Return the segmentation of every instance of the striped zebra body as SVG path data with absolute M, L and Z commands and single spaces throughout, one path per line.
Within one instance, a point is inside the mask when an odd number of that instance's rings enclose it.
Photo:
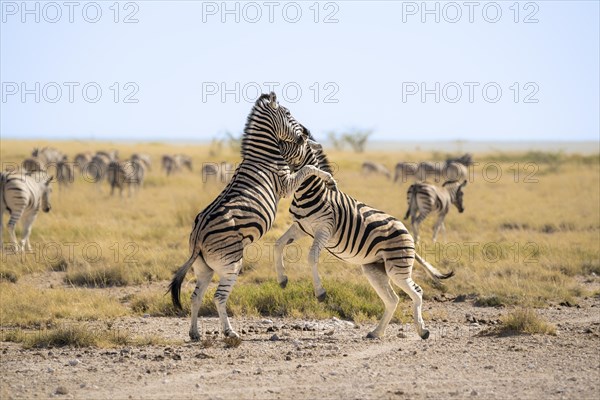
M 468 166 L 456 161 L 436 162 L 425 161 L 418 164 L 415 174 L 416 180 L 422 182 L 443 182 L 453 180 L 463 180 L 468 178 L 468 171 L 467 167 Z
M 37 159 L 38 159 L 43 169 L 43 170 L 47 170 L 49 165 L 52 164 L 56 166 L 64 157 L 63 153 L 56 149 L 51 147 L 45 147 L 41 149 L 35 148 L 32 152 L 32 156 Z
M 131 156 L 131 160 L 133 161 L 137 160 L 144 164 L 145 168 L 146 169 L 150 171 L 152 170 L 151 166 L 152 164 L 150 155 L 143 153 L 135 153 Z
M 74 171 L 73 164 L 68 161 L 66 155 L 62 160 L 57 163 L 56 168 L 56 176 L 59 187 L 59 189 L 69 187 L 74 181 Z
M 11 215 L 8 224 L 8 230 L 11 242 L 19 249 L 15 232 L 15 228 L 18 221 L 22 219 L 23 229 L 23 237 L 21 243 L 21 248 L 27 250 L 31 249 L 29 241 L 32 225 L 40 209 L 45 212 L 49 212 L 51 208 L 50 199 L 49 199 L 51 191 L 50 183 L 53 178 L 45 178 L 45 174 L 35 174 L 5 173 L 0 173 L 0 245 L 3 244 L 2 237 L 3 223 L 2 221 L 5 210 Z
M 87 180 L 96 184 L 99 191 L 101 182 L 105 179 L 107 172 L 109 164 L 113 161 L 106 155 L 101 152 L 94 155 L 89 163 L 86 164 L 84 176 L 86 180 Z
M 407 197 L 408 209 L 405 216 L 405 219 L 411 218 L 411 223 L 416 242 L 420 240 L 420 225 L 427 217 L 432 212 L 438 212 L 438 218 L 434 226 L 433 235 L 433 242 L 436 242 L 438 233 L 441 228 L 445 233 L 444 219 L 450 209 L 451 204 L 455 205 L 461 214 L 464 210 L 463 203 L 463 194 L 462 190 L 468 182 L 466 180 L 460 181 L 456 180 L 454 181 L 448 181 L 441 187 L 426 183 L 416 183 L 410 186 L 407 192 Z
M 75 164 L 79 170 L 79 172 L 83 174 L 86 168 L 88 163 L 92 160 L 92 154 L 89 152 L 85 152 L 83 153 L 79 153 L 75 156 L 74 161 Z
M 355 264 L 360 264 L 369 281 L 385 304 L 385 312 L 377 327 L 367 336 L 371 338 L 382 337 L 397 306 L 399 299 L 390 284 L 391 280 L 409 295 L 413 301 L 414 320 L 419 334 L 425 340 L 429 335 L 421 315 L 422 289 L 413 281 L 411 275 L 415 257 L 435 280 L 449 278 L 453 273 L 443 274 L 421 258 L 415 251 L 413 239 L 402 223 L 396 218 L 356 200 L 343 192 L 330 190 L 321 182 L 313 178 L 308 178 L 295 193 L 290 209 L 294 222 L 287 232 L 276 241 L 275 250 L 276 268 L 280 285 L 285 288 L 288 278 L 284 275 L 283 253 L 284 247 L 303 236 L 308 235 L 314 239 L 307 258 L 312 270 L 315 294 L 321 302 L 325 299 L 326 293 L 321 283 L 318 271 L 318 261 L 321 251 L 325 249 L 338 259 Z M 316 166 L 325 171 L 331 171 L 326 158 L 319 145 L 312 145 L 302 161 L 292 163 L 293 170 L 308 165 Z M 286 152 L 281 152 L 286 158 Z
M 119 195 L 122 196 L 122 191 L 126 186 L 128 190 L 128 196 L 130 196 L 141 188 L 146 172 L 146 164 L 139 159 L 133 159 L 122 162 L 116 161 L 110 161 L 107 170 L 107 179 L 111 189 L 110 195 L 113 196 L 115 188 L 119 190 Z
M 180 288 L 188 269 L 193 266 L 197 281 L 192 297 L 192 320 L 189 334 L 192 340 L 199 340 L 200 336 L 197 326 L 198 311 L 205 292 L 215 272 L 221 278 L 215 294 L 215 302 L 225 336 L 237 338 L 237 333 L 232 330 L 226 311 L 226 303 L 241 267 L 244 247 L 261 238 L 272 226 L 280 199 L 290 195 L 308 176 L 317 175 L 331 184 L 336 184 L 330 174 L 311 166 L 292 174 L 287 164 L 279 152 L 278 141 L 299 142 L 305 140 L 302 127 L 283 106 L 277 105 L 275 93 L 259 97 L 248 118 L 242 143 L 242 161 L 236 170 L 231 181 L 214 201 L 196 216 L 189 241 L 191 255 L 187 262 L 178 269 L 170 285 L 170 289 L 174 306 L 180 307 Z

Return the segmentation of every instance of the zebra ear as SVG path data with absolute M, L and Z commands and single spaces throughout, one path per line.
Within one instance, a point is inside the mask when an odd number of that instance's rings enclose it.
M 46 185 L 48 185 L 54 180 L 54 176 L 49 176 L 51 177 L 46 180 Z
M 321 151 L 322 149 L 322 145 L 314 141 L 309 139 L 307 142 L 310 148 L 313 150 L 317 151 Z
M 464 180 L 460 186 L 460 188 L 465 187 L 467 184 L 467 180 Z
M 277 100 L 276 96 L 274 92 L 270 92 L 269 97 L 269 103 L 272 109 L 277 110 L 278 106 Z

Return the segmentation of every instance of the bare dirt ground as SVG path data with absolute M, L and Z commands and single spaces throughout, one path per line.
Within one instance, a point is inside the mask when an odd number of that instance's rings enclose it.
M 364 339 L 372 324 L 359 325 L 335 319 L 320 321 L 281 319 L 234 319 L 234 328 L 243 335 L 240 347 L 228 348 L 218 334 L 218 321 L 214 318 L 202 318 L 202 329 L 211 345 L 187 342 L 188 318 L 123 318 L 114 323 L 113 329 L 122 329 L 137 334 L 155 334 L 170 340 L 182 340 L 181 345 L 128 347 L 110 349 L 78 348 L 24 349 L 18 344 L 1 342 L 1 399 L 62 398 L 124 399 L 132 398 L 233 399 L 323 399 L 484 398 L 553 399 L 557 398 L 600 399 L 600 297 L 581 299 L 578 306 L 556 305 L 538 311 L 544 318 L 557 326 L 557 336 L 525 335 L 503 337 L 481 334 L 496 326 L 498 318 L 509 309 L 474 307 L 470 302 L 427 301 L 424 308 L 432 335 L 428 341 L 419 340 L 412 325 L 391 324 L 383 341 Z

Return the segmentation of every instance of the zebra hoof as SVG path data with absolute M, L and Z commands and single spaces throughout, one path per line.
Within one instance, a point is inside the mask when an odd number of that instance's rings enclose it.
M 319 302 L 323 302 L 325 301 L 327 296 L 325 290 L 324 292 L 318 295 L 317 294 L 317 299 Z
M 430 331 L 426 329 L 424 329 L 420 336 L 424 340 L 428 339 L 430 335 Z
M 284 276 L 284 279 L 280 282 L 279 283 L 280 287 L 283 289 L 285 289 L 288 283 L 288 277 L 286 276 Z
M 366 337 L 368 339 L 378 339 L 381 337 L 373 332 L 369 332 Z
M 201 338 L 198 332 L 190 332 L 189 334 L 191 341 L 196 342 L 200 341 Z

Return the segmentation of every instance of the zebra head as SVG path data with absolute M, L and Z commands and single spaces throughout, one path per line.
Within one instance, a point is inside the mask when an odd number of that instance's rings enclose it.
M 53 180 L 54 176 L 52 176 L 46 180 L 42 182 L 41 186 L 42 194 L 41 200 L 42 210 L 47 213 L 51 210 L 50 195 L 52 191 L 50 184 Z
M 455 201 L 454 203 L 460 213 L 464 213 L 463 198 L 463 193 L 462 189 L 466 186 L 468 180 L 464 180 L 458 187 L 457 191 L 456 192 Z
M 248 117 L 242 142 L 242 155 L 243 157 L 252 152 L 251 148 L 258 143 L 264 148 L 276 146 L 282 142 L 292 142 L 300 145 L 304 144 L 303 131 L 303 127 L 299 124 L 286 107 L 280 105 L 277 101 L 276 94 L 272 92 L 269 94 L 262 94 L 256 102 Z

